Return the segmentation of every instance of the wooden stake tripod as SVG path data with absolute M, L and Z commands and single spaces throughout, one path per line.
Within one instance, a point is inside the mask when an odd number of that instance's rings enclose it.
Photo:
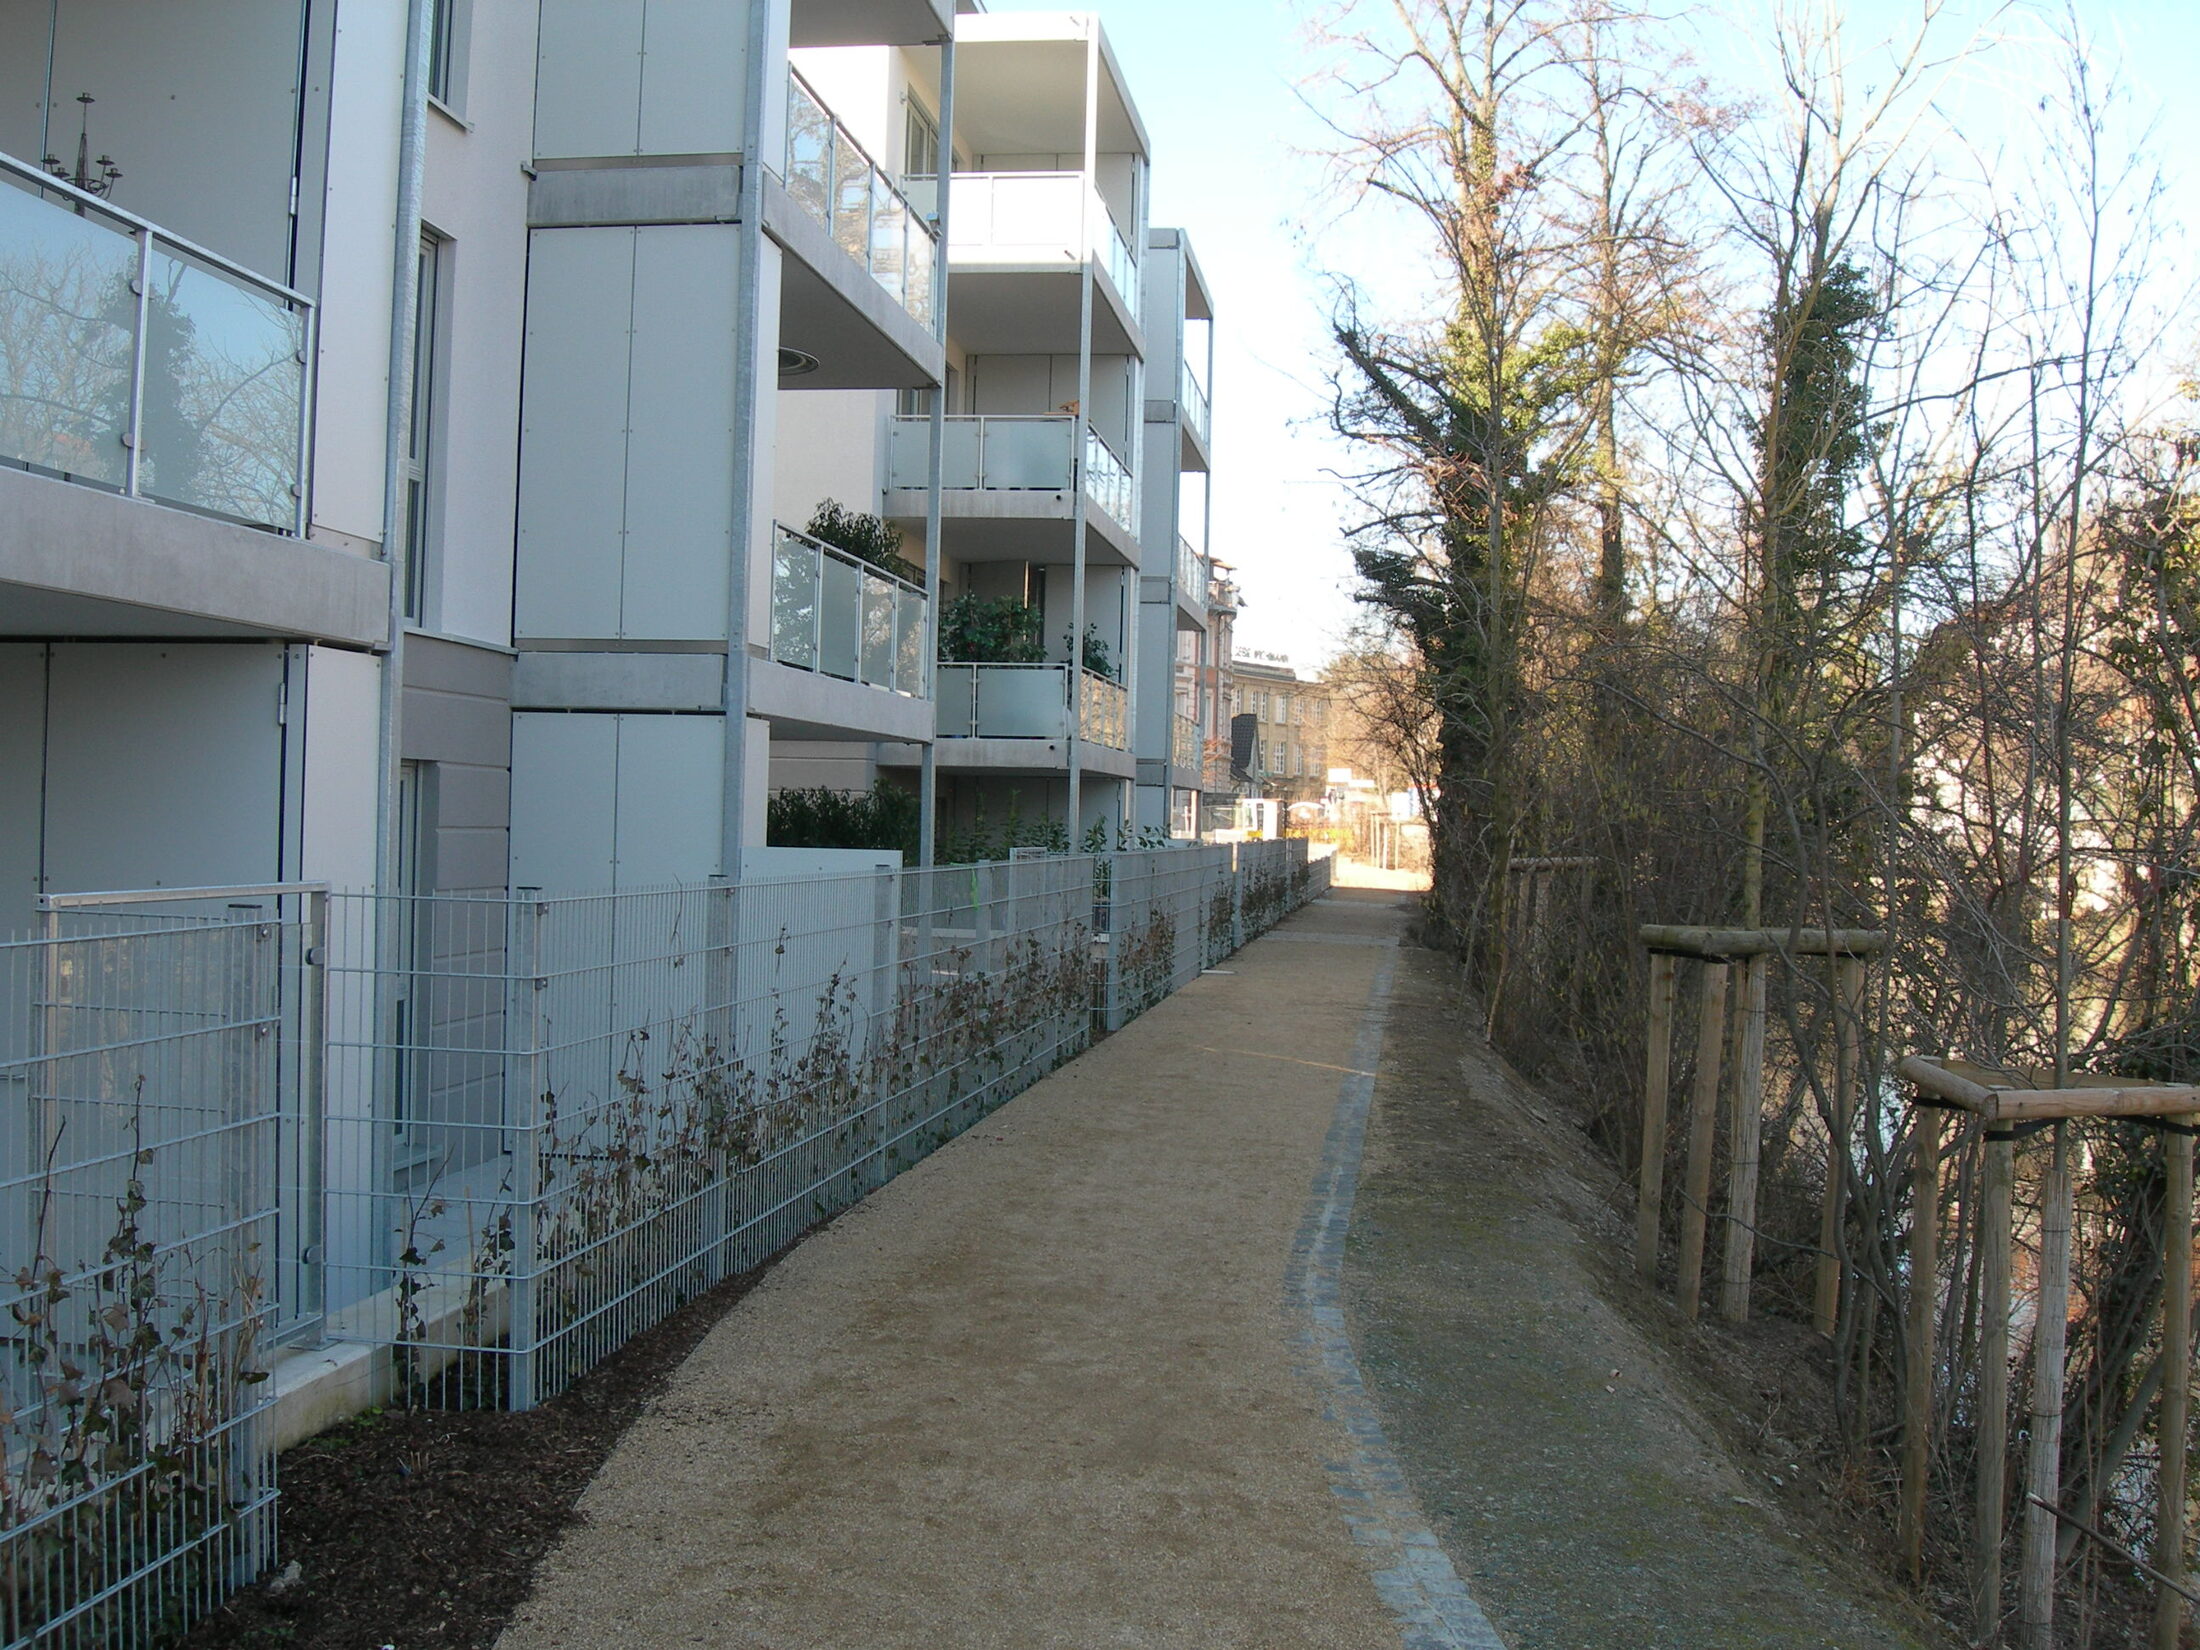
M 2195 1128 L 2200 1126 L 2200 1087 L 2090 1076 L 2058 1090 L 2005 1081 L 2011 1075 L 1913 1055 L 1897 1070 L 1918 1092 L 1911 1276 L 1912 1353 L 1904 1397 L 1903 1537 L 1914 1577 L 1920 1564 L 1932 1413 L 1941 1112 L 1951 1110 L 1981 1119 L 1987 1158 L 1981 1225 L 1980 1385 L 1973 1571 L 1975 1624 L 1983 1642 L 1992 1643 L 2000 1624 L 2002 1522 L 2006 1492 L 2007 1406 L 2014 1143 L 2019 1129 L 2055 1127 L 2072 1118 L 2135 1119 L 2160 1126 L 2168 1188 L 2163 1215 L 2162 1377 L 2158 1433 L 2162 1441 L 2153 1574 L 2158 1584 L 2153 1641 L 2156 1650 L 2177 1650 L 2187 1601 L 2185 1441 L 2189 1422 Z M 2061 1327 L 2067 1319 L 2070 1282 L 2071 1186 L 2059 1143 L 2043 1194 L 2036 1368 L 2019 1581 L 2019 1642 L 2028 1650 L 2047 1650 L 2052 1641 L 2055 1533 L 2060 1487 L 2060 1422 L 2064 1399 Z
M 1637 1269 L 1646 1284 L 1654 1283 L 1659 1247 L 1676 973 L 1681 958 L 1702 963 L 1704 992 L 1694 1081 L 1690 1098 L 1677 1291 L 1681 1312 L 1692 1322 L 1699 1311 L 1730 968 L 1742 965 L 1741 1018 L 1732 1106 L 1731 1149 L 1719 1311 L 1730 1323 L 1747 1321 L 1754 1261 L 1763 1083 L 1767 969 L 1773 956 L 1829 958 L 1840 1008 L 1834 1091 L 1834 1141 L 1823 1204 L 1814 1314 L 1820 1333 L 1831 1335 L 1840 1297 L 1839 1232 L 1846 1193 L 1845 1141 L 1860 1064 L 1863 959 L 1883 949 L 1886 935 L 1873 930 L 1729 929 L 1652 924 L 1638 930 L 1651 958 L 1644 1111 L 1638 1192 Z

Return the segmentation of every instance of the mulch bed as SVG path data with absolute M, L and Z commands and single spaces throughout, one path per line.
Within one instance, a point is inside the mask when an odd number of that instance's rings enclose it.
M 297 1567 L 293 1578 L 279 1571 L 233 1597 L 179 1643 L 187 1650 L 488 1650 L 529 1591 L 535 1567 L 575 1517 L 578 1501 L 617 1442 L 695 1345 L 769 1269 L 763 1266 L 717 1286 L 626 1346 L 560 1397 L 526 1414 L 483 1408 L 394 1408 L 370 1413 L 286 1451 L 280 1459 L 280 1563 Z

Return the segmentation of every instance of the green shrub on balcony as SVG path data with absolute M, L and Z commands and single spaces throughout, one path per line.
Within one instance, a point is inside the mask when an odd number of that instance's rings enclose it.
M 825 787 L 781 789 L 770 794 L 767 806 L 767 843 L 774 847 L 820 849 L 901 850 L 905 864 L 914 865 L 920 856 L 918 797 L 880 778 L 868 792 L 844 792 Z
M 900 529 L 881 517 L 846 508 L 831 498 L 823 501 L 803 531 L 809 536 L 910 584 L 922 587 L 925 581 L 923 569 L 903 558 L 900 553 L 904 540 Z
M 1037 606 L 1017 598 L 986 599 L 967 594 L 946 605 L 940 615 L 939 658 L 945 664 L 1036 664 L 1046 662 L 1041 613 Z

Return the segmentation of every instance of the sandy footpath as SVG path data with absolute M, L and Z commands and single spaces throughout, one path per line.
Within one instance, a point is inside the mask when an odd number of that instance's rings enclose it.
M 1316 905 L 1128 1026 L 801 1246 L 707 1339 L 613 1456 L 502 1646 L 753 1646 L 784 1650 L 916 1647 L 1394 1650 L 1402 1641 L 1329 1487 L 1340 1436 L 1304 1373 L 1283 1285 L 1373 981 L 1403 920 L 1393 893 L 1344 893 Z

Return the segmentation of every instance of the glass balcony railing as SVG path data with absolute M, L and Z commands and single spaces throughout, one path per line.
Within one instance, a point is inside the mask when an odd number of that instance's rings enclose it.
M 295 535 L 304 532 L 314 321 L 310 300 L 0 154 L 0 459 L 44 474 Z
M 1063 663 L 1015 664 L 941 664 L 937 666 L 938 736 L 945 738 L 972 737 L 1065 740 L 1071 731 L 1071 666 Z M 1076 725 L 1082 739 L 1116 750 L 1128 750 L 1128 696 L 1123 686 L 1089 670 L 1082 672 L 1082 699 Z
M 928 601 L 924 590 L 781 524 L 775 531 L 772 595 L 772 658 L 781 664 L 918 698 L 925 697 Z
M 1180 536 L 1177 542 L 1176 582 L 1178 603 L 1189 608 L 1204 608 L 1207 603 L 1209 575 L 1207 560 L 1185 539 Z
M 1081 739 L 1122 752 L 1130 749 L 1128 692 L 1123 685 L 1087 670 L 1084 674 L 1079 726 Z
M 1171 766 L 1174 770 L 1173 781 L 1178 784 L 1196 784 L 1202 763 L 1203 747 L 1197 720 L 1178 713 L 1172 716 Z
M 1209 440 L 1211 405 L 1208 392 L 1195 375 L 1188 360 L 1180 363 L 1179 394 L 1183 420 L 1203 445 Z
M 790 196 L 918 322 L 933 326 L 937 233 L 929 219 L 881 170 L 797 71 L 790 70 L 786 150 L 783 174 Z
M 949 492 L 1067 491 L 1076 483 L 1076 420 L 1068 416 L 952 416 L 943 420 L 942 487 Z M 1090 425 L 1085 427 L 1083 483 L 1089 497 L 1127 533 L 1137 534 L 1137 486 L 1134 476 Z M 922 414 L 894 418 L 889 437 L 889 487 L 923 490 L 929 483 L 930 419 Z
M 1085 444 L 1085 485 L 1088 493 L 1128 534 L 1137 535 L 1137 488 L 1134 476 L 1096 431 L 1088 425 Z
M 1130 315 L 1137 317 L 1141 300 L 1138 258 L 1103 197 L 1082 172 L 957 172 L 952 176 L 953 208 L 950 259 L 975 264 L 1057 264 L 1097 256 Z

